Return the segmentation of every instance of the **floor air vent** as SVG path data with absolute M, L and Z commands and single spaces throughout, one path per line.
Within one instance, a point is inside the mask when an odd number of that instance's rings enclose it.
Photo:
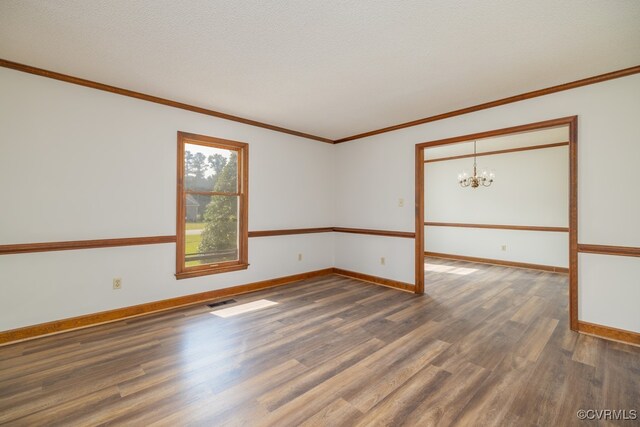
M 229 304 L 231 304 L 237 302 L 233 299 L 229 299 L 229 300 L 220 301 L 209 304 L 207 304 L 208 307 L 213 308 Z

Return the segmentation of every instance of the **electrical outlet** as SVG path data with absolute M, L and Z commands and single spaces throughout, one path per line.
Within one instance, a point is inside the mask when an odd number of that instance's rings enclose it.
M 404 198 L 399 198 L 398 201 L 398 207 L 404 207 Z
M 502 251 L 506 251 L 507 250 L 507 246 L 506 245 L 502 245 L 501 248 Z
M 298 255 L 298 261 L 302 261 L 303 257 L 303 255 L 304 254 L 300 253 Z
M 113 281 L 113 288 L 114 290 L 118 290 L 121 289 L 122 285 L 122 279 L 120 278 L 114 278 Z
M 385 257 L 381 257 L 380 259 L 380 263 L 381 265 L 385 265 L 386 262 Z

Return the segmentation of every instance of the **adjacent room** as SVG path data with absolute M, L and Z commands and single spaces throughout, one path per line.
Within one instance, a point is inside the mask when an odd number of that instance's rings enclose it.
M 425 149 L 425 226 L 425 255 L 436 257 L 494 263 L 568 273 L 569 261 L 569 130 L 566 126 L 545 129 L 437 146 Z M 479 178 L 477 183 L 472 182 L 474 176 Z
M 569 275 L 576 275 L 569 269 L 570 247 L 569 243 L 570 201 L 570 183 L 574 183 L 570 178 L 570 130 L 568 126 L 556 126 L 465 141 L 428 145 L 424 150 L 424 250 L 425 287 L 440 282 L 462 292 L 468 287 L 479 294 L 473 298 L 478 303 L 484 299 L 503 299 L 501 306 L 522 306 L 522 311 L 530 313 L 533 306 L 539 311 L 555 305 L 563 308 L 568 304 L 571 313 L 577 310 L 569 296 Z M 560 322 L 569 319 L 561 314 L 551 319 Z M 505 297 L 519 295 L 523 292 L 527 295 L 521 300 Z M 557 274 L 534 274 L 535 270 Z M 519 318 L 521 313 L 517 312 L 512 319 Z
M 5 0 L 0 3 L 0 321 L 0 425 L 259 426 L 637 425 L 640 417 L 640 194 L 636 189 L 640 144 L 640 3 L 632 0 L 560 1 L 287 1 Z

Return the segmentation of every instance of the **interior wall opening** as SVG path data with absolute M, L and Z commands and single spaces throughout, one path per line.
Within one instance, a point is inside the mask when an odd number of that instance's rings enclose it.
M 577 329 L 577 260 L 576 117 L 561 119 L 418 144 L 416 150 L 416 293 L 428 293 L 429 284 L 443 282 L 463 284 L 499 282 L 507 288 L 510 281 L 530 282 L 531 287 L 543 274 L 547 281 L 562 285 L 562 291 L 553 297 L 564 300 L 569 296 L 570 328 Z

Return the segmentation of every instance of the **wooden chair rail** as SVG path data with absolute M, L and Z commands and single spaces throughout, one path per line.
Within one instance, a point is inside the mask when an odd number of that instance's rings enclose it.
M 568 232 L 570 228 L 566 227 L 535 226 L 515 225 L 491 224 L 480 224 L 458 223 L 434 222 L 424 222 L 425 227 L 426 226 L 457 227 L 466 228 L 500 229 L 512 230 L 533 231 L 560 232 Z

